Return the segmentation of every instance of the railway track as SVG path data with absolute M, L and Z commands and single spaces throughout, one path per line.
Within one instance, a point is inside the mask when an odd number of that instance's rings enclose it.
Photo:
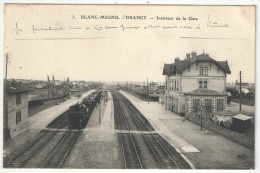
M 145 127 L 150 133 L 150 135 L 146 135 L 146 138 L 149 142 L 154 147 L 156 151 L 164 151 L 162 152 L 157 152 L 160 157 L 161 155 L 162 161 L 163 164 L 164 162 L 164 168 L 170 168 L 172 167 L 168 164 L 169 162 L 169 161 L 175 165 L 177 169 L 183 168 L 182 169 L 188 168 L 190 167 L 187 163 L 174 148 L 170 146 L 168 142 L 163 139 L 160 135 L 152 133 L 149 126 L 147 126 L 147 124 L 145 120 L 144 121 L 141 114 L 132 104 L 132 103 L 123 96 L 124 98 L 124 99 L 129 106 L 128 107 L 132 113 L 131 115 L 133 115 L 137 121 L 141 121 Z M 167 158 L 170 160 L 165 160 L 165 158 Z
M 81 133 L 77 132 L 68 131 L 60 140 L 59 142 L 45 161 L 42 165 L 41 167 L 44 168 L 61 168 L 64 163 L 66 158 L 80 134 Z
M 122 151 L 124 160 L 124 166 L 126 169 L 137 168 L 142 168 L 142 166 L 135 144 L 133 140 L 132 134 L 122 134 L 121 132 L 121 128 L 120 123 L 118 123 L 118 128 L 120 132 L 119 135 L 121 146 Z M 121 122 L 125 122 L 123 124 L 124 130 L 129 130 L 129 126 L 124 116 L 121 116 Z M 114 100 L 115 110 L 119 110 L 120 108 L 120 106 L 116 100 L 116 99 L 117 98 L 113 97 Z M 119 113 L 123 114 L 122 113 L 122 112 L 115 111 L 115 113 L 117 121 L 120 122 Z
M 153 133 L 154 129 L 150 124 L 137 109 L 133 106 L 131 102 L 129 101 L 120 93 L 112 91 L 115 109 L 116 122 L 119 125 L 115 126 L 119 129 L 119 136 L 125 165 L 124 165 L 126 169 L 133 168 L 137 169 L 144 168 L 177 169 L 186 169 L 191 168 L 175 149 L 168 144 L 168 142 L 158 135 Z M 132 134 L 131 130 L 147 131 L 150 133 L 146 134 L 141 133 L 139 134 Z M 128 130 L 128 134 L 122 134 L 122 130 Z M 124 126 L 121 129 L 121 123 Z
M 19 154 L 15 156 L 7 166 L 8 167 L 18 168 L 29 167 L 45 167 L 50 168 L 61 167 L 65 161 L 65 160 L 73 145 L 77 139 L 81 132 L 73 132 L 69 130 L 65 132 L 60 132 L 59 130 L 64 127 L 68 124 L 66 120 L 67 116 L 62 116 L 57 118 L 51 123 L 47 126 L 50 128 L 55 129 L 54 131 L 42 130 L 41 135 L 34 140 L 23 150 Z
M 56 118 L 48 125 L 47 124 L 47 128 L 60 128 L 58 129 L 69 127 L 68 118 L 68 112 L 69 114 L 68 110 L 66 111 Z

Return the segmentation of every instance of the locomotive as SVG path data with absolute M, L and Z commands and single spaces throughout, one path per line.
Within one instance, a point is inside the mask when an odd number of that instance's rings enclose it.
M 81 129 L 85 128 L 89 119 L 97 104 L 98 103 L 100 103 L 101 95 L 101 91 L 99 90 L 97 90 L 86 97 L 81 101 L 69 107 L 69 112 L 68 116 L 69 120 L 69 125 L 70 129 Z

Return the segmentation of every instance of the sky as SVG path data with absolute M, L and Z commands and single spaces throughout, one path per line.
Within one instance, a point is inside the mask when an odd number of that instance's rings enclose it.
M 223 61 L 227 60 L 232 73 L 226 77 L 228 82 L 235 82 L 239 77 L 239 71 L 242 71 L 243 82 L 255 82 L 255 7 L 231 6 L 206 7 L 200 6 L 195 7 L 187 6 L 122 6 L 98 6 L 88 5 L 84 6 L 74 5 L 31 5 L 27 6 L 5 5 L 5 53 L 9 54 L 8 71 L 8 78 L 31 79 L 47 80 L 47 75 L 54 75 L 55 79 L 62 80 L 68 77 L 72 80 L 101 81 L 146 81 L 147 77 L 151 81 L 165 81 L 162 74 L 164 63 L 173 63 L 176 56 L 183 60 L 188 52 L 196 51 L 199 55 L 203 52 L 208 53 L 213 59 Z M 102 15 L 111 16 L 117 16 L 121 19 L 81 19 L 81 15 L 90 16 L 98 16 Z M 136 19 L 125 19 L 128 16 L 146 16 L 146 20 Z M 173 20 L 156 20 L 159 17 L 175 18 Z M 185 18 L 187 20 L 176 20 L 176 17 Z M 162 29 L 163 26 L 178 28 Z M 229 26 L 227 27 L 211 27 L 215 24 L 217 26 Z M 180 28 L 185 26 L 193 29 Z M 113 29 L 105 27 L 118 27 Z M 130 28 L 121 29 L 124 27 L 134 27 Z

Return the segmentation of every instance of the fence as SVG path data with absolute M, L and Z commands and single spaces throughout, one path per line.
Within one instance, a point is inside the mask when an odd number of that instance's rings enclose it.
M 43 104 L 42 105 L 38 105 L 31 108 L 29 108 L 28 113 L 28 115 L 29 117 L 39 112 L 51 107 L 60 103 L 70 98 L 69 97 L 68 95 L 67 97 L 61 98 L 63 99 L 53 100 L 49 100 L 43 101 Z
M 235 132 L 222 126 L 217 124 L 210 120 L 205 118 L 203 119 L 202 120 L 202 127 L 203 127 L 214 132 L 223 136 L 245 146 L 249 148 L 254 149 L 254 135 L 246 135 L 241 133 Z M 191 121 L 199 125 L 201 125 L 201 119 L 200 117 L 193 114 L 189 114 L 186 118 Z
M 155 102 L 159 102 L 159 96 L 157 97 L 152 97 L 148 95 L 147 94 L 147 93 L 139 91 L 141 92 L 139 92 L 132 90 L 127 89 L 129 90 L 124 89 L 124 91 L 128 92 L 128 93 L 133 95 L 136 96 L 142 100 L 146 101 Z
M 46 99 L 41 99 L 28 101 L 28 103 L 29 109 L 33 109 L 34 107 L 38 107 L 36 106 L 42 105 L 48 101 L 52 101 L 51 100 L 55 101 L 63 99 L 68 97 L 70 95 L 68 94 L 64 95 L 63 95 L 59 97 L 48 98 Z

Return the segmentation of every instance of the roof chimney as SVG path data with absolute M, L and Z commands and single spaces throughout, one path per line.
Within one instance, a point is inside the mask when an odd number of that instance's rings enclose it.
M 191 56 L 192 61 L 196 59 L 197 55 L 196 51 L 192 51 Z
M 11 85 L 11 89 L 16 89 L 16 83 L 14 79 L 13 78 Z
M 180 60 L 179 57 L 176 57 L 175 60 L 175 62 Z
M 187 53 L 186 56 L 187 56 L 187 60 L 191 61 L 189 60 L 191 60 L 190 53 Z

